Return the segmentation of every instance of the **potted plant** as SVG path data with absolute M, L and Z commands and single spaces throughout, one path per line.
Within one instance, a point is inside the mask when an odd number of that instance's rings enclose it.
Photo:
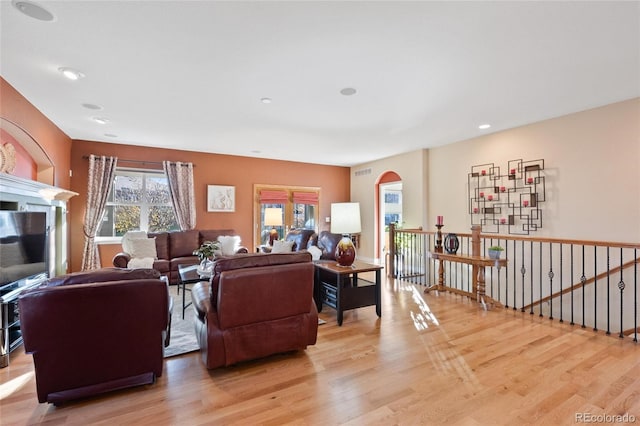
M 211 260 L 215 257 L 216 252 L 220 252 L 220 243 L 217 241 L 205 241 L 198 249 L 194 250 L 192 254 L 198 257 L 202 264 L 206 263 L 206 261 Z
M 488 253 L 490 258 L 495 259 L 499 259 L 502 251 L 504 250 L 501 246 L 497 245 L 495 245 L 488 248 Z

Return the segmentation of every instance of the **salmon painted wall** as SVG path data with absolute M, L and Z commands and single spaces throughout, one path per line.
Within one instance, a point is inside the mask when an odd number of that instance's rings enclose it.
M 22 129 L 36 142 L 51 160 L 54 166 L 54 185 L 66 189 L 70 189 L 69 168 L 70 170 L 71 139 L 7 82 L 0 76 L 0 116 Z
M 164 160 L 190 162 L 194 164 L 194 181 L 196 196 L 196 208 L 197 228 L 206 229 L 234 229 L 241 236 L 243 245 L 251 250 L 253 243 L 253 199 L 254 184 L 262 184 L 321 187 L 319 218 L 330 216 L 330 205 L 334 202 L 350 201 L 350 168 L 342 167 L 224 155 L 177 150 L 141 147 L 127 145 L 74 140 L 72 144 L 71 157 L 71 167 L 73 174 L 71 181 L 71 190 L 81 194 L 74 198 L 70 213 L 71 243 L 71 270 L 76 271 L 80 269 L 84 239 L 82 231 L 82 224 L 86 200 L 88 172 L 88 160 L 82 157 L 91 155 L 114 155 L 121 159 L 159 162 Z M 207 212 L 206 200 L 207 196 L 207 185 L 235 185 L 236 195 L 236 211 L 232 213 L 217 213 Z M 99 246 L 103 266 L 111 266 L 111 259 L 121 248 L 120 244 L 104 245 Z M 122 166 L 144 168 L 140 164 L 121 163 Z

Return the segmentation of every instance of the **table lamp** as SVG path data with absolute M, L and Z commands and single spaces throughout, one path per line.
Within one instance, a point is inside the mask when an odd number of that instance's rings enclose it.
M 269 245 L 273 247 L 273 242 L 278 239 L 279 235 L 276 226 L 283 226 L 282 212 L 282 208 L 265 208 L 264 213 L 264 226 L 272 226 L 269 236 Z
M 360 210 L 359 203 L 332 203 L 331 208 L 331 233 L 342 234 L 343 238 L 337 243 L 335 256 L 339 266 L 351 266 L 355 260 L 356 254 L 356 250 L 351 238 L 351 234 L 360 233 L 361 231 Z

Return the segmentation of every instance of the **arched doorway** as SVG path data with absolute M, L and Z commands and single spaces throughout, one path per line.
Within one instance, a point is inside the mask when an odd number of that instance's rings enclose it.
M 402 179 L 396 172 L 390 171 L 386 171 L 380 175 L 376 182 L 375 189 L 376 194 L 375 199 L 376 222 L 375 237 L 375 252 L 376 262 L 384 261 L 388 249 L 388 224 L 392 222 L 402 223 Z

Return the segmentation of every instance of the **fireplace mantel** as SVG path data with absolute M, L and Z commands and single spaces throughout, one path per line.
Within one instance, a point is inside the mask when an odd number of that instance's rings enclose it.
M 4 173 L 0 173 L 0 192 L 2 201 L 14 201 L 19 203 L 28 199 L 34 199 L 38 200 L 40 204 L 44 203 L 57 206 L 63 206 L 72 197 L 78 195 L 76 192 L 71 191 L 39 182 L 18 177 Z

